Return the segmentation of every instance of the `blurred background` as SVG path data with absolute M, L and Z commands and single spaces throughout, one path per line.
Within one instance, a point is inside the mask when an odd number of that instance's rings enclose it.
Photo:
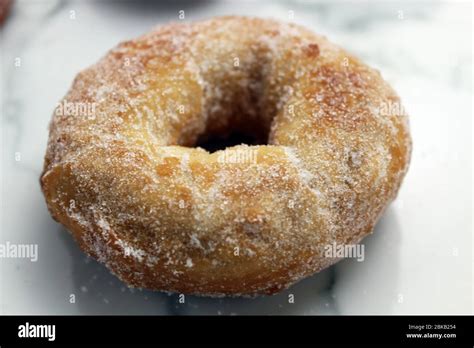
M 15 0 L 0 30 L 1 186 L 0 242 L 38 244 L 38 260 L 0 258 L 0 314 L 199 314 L 226 315 L 249 314 L 464 314 L 473 312 L 472 163 L 472 2 L 378 1 L 183 1 L 77 0 L 65 1 L 43 0 Z M 397 199 L 388 209 L 376 227 L 374 234 L 364 240 L 366 260 L 347 259 L 275 296 L 252 299 L 227 298 L 215 299 L 187 296 L 181 304 L 177 295 L 129 288 L 108 272 L 106 268 L 83 254 L 66 231 L 50 218 L 38 185 L 48 134 L 47 127 L 54 107 L 66 92 L 77 73 L 95 62 L 119 42 L 130 39 L 148 31 L 154 26 L 174 21 L 189 21 L 208 18 L 219 15 L 244 15 L 275 18 L 304 25 L 327 37 L 379 70 L 399 94 L 409 115 L 414 146 L 411 167 Z M 295 303 L 288 302 L 291 294 Z

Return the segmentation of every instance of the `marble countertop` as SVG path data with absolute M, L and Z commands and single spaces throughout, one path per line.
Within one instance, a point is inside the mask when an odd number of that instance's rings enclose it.
M 0 243 L 22 243 L 38 245 L 38 260 L 0 258 L 0 314 L 440 314 L 445 313 L 460 314 L 473 312 L 472 161 L 472 3 L 450 2 L 272 1 L 165 1 L 155 2 L 116 0 L 92 1 L 16 0 L 6 26 L 0 29 L 1 177 Z M 364 240 L 366 260 L 347 259 L 275 296 L 252 299 L 212 299 L 187 296 L 184 304 L 179 303 L 178 296 L 128 288 L 102 266 L 82 253 L 65 230 L 51 219 L 40 191 L 39 180 L 48 133 L 47 126 L 55 106 L 68 89 L 77 72 L 97 61 L 107 50 L 123 40 L 135 37 L 156 25 L 177 19 L 179 10 L 185 10 L 186 21 L 226 14 L 239 14 L 292 20 L 328 37 L 380 70 L 400 95 L 409 114 L 414 145 L 411 167 L 397 199 L 389 208 L 376 227 L 374 234 Z M 294 303 L 288 302 L 289 294 L 294 295 Z

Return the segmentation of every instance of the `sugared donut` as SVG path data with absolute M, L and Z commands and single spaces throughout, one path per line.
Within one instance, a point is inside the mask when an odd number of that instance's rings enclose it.
M 299 26 L 271 20 L 241 17 L 222 17 L 200 22 L 166 25 L 136 39 L 122 43 L 93 66 L 79 73 L 67 95 L 58 105 L 52 120 L 41 184 L 51 215 L 70 231 L 84 251 L 104 264 L 128 285 L 150 289 L 208 295 L 235 295 L 272 294 L 338 261 L 325 253 L 327 245 L 356 244 L 371 231 L 389 202 L 395 197 L 408 166 L 411 149 L 407 118 L 400 110 L 398 97 L 378 73 L 327 40 Z M 200 139 L 227 135 L 238 131 L 261 139 L 266 145 L 238 145 L 211 153 L 195 146 Z

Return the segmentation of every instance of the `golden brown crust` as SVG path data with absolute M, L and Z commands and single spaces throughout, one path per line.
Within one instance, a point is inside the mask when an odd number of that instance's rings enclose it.
M 407 117 L 396 111 L 380 112 L 388 105 L 399 104 L 399 98 L 378 73 L 333 44 L 299 26 L 270 20 L 241 17 L 222 17 L 190 24 L 169 24 L 134 40 L 123 43 L 109 52 L 99 63 L 79 74 L 61 104 L 95 106 L 92 113 L 71 116 L 64 108 L 57 109 L 50 126 L 50 134 L 41 183 L 52 216 L 69 229 L 84 251 L 106 264 L 111 271 L 128 284 L 149 289 L 209 295 L 245 295 L 274 293 L 334 263 L 336 259 L 324 257 L 324 246 L 331 244 L 357 243 L 370 232 L 387 205 L 396 195 L 408 166 L 411 148 Z M 242 145 L 211 153 L 193 146 L 201 135 L 256 124 L 269 132 L 269 145 L 251 146 Z M 232 160 L 239 151 L 249 156 L 237 161 Z

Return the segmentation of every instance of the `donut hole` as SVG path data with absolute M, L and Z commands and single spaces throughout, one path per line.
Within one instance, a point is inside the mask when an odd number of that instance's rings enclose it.
M 220 135 L 216 134 L 208 136 L 201 136 L 196 143 L 196 147 L 202 148 L 211 153 L 231 147 L 238 145 L 244 144 L 251 145 L 266 145 L 266 141 L 261 140 L 253 134 L 247 134 L 240 131 L 236 131 L 226 135 Z
M 269 136 L 271 125 L 271 118 L 266 122 L 258 116 L 258 111 L 254 109 L 252 114 L 241 112 L 239 111 L 229 117 L 222 117 L 216 118 L 210 122 L 207 122 L 205 130 L 197 136 L 197 141 L 191 146 L 202 148 L 211 153 L 235 146 L 244 144 L 249 146 L 262 145 L 268 145 L 269 141 Z
M 211 81 L 212 87 L 207 87 L 204 92 L 206 99 L 204 106 L 205 110 L 204 124 L 194 128 L 198 132 L 190 133 L 189 137 L 182 137 L 184 146 L 202 148 L 211 153 L 242 144 L 252 146 L 269 144 L 271 126 L 278 109 L 275 101 L 280 100 L 279 93 L 271 89 L 263 67 L 267 66 L 266 58 L 258 59 L 257 57 L 267 57 L 261 52 L 241 53 L 239 68 L 223 65 L 217 73 L 212 69 L 204 73 L 204 80 Z M 184 127 L 184 130 L 193 129 L 192 127 Z

